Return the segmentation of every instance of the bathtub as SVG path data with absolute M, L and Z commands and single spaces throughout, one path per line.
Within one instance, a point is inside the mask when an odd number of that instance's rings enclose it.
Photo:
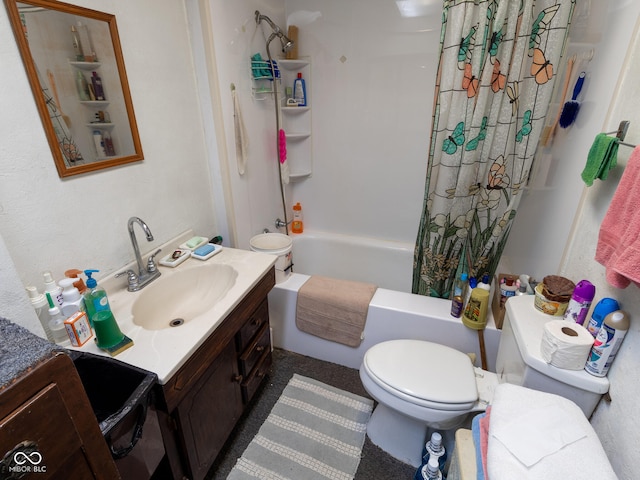
M 450 315 L 450 301 L 411 294 L 411 271 L 413 263 L 413 245 L 367 238 L 304 230 L 305 233 L 293 237 L 293 273 L 283 282 L 277 283 L 268 296 L 273 346 L 315 358 L 358 369 L 368 348 L 382 341 L 406 338 L 427 340 L 454 348 L 465 353 L 476 353 L 476 365 L 480 367 L 480 352 L 477 332 L 466 327 Z M 298 330 L 295 323 L 297 294 L 299 289 L 310 276 L 314 274 L 349 280 L 368 282 L 379 285 L 369 306 L 362 344 L 356 348 L 325 340 Z M 494 371 L 500 332 L 495 325 L 490 311 L 484 335 L 488 369 Z

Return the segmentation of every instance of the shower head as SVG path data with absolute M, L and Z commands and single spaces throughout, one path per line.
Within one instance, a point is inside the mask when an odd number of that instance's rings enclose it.
M 270 43 L 275 37 L 279 38 L 282 48 L 282 52 L 285 53 L 292 49 L 295 43 L 285 35 L 281 30 L 269 17 L 265 15 L 261 15 L 257 9 L 255 12 L 255 18 L 256 24 L 260 24 L 263 20 L 267 22 L 273 31 L 268 40 L 267 43 Z

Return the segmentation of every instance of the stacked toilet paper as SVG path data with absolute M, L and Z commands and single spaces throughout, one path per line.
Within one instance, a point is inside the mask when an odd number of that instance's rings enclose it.
M 556 320 L 545 323 L 541 344 L 541 356 L 548 363 L 559 368 L 574 370 L 583 370 L 594 341 L 593 337 L 585 328 L 578 324 L 565 320 Z

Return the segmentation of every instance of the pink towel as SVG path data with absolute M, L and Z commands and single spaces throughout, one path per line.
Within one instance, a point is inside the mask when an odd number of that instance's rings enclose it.
M 601 225 L 595 258 L 600 263 L 606 267 L 606 279 L 609 284 L 618 288 L 626 288 L 632 281 L 640 287 L 640 146 L 635 148 L 628 161 L 610 205 Z
M 491 406 L 488 406 L 484 417 L 480 419 L 479 423 L 480 427 L 480 440 L 481 454 L 483 470 L 484 479 L 487 480 L 489 479 L 487 471 L 487 461 L 488 439 L 490 422 L 490 418 Z

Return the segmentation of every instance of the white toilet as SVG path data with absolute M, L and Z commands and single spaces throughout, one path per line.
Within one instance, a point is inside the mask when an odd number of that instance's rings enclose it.
M 560 369 L 546 363 L 541 357 L 540 346 L 544 323 L 558 318 L 541 313 L 534 308 L 532 296 L 517 296 L 506 302 L 506 314 L 496 360 L 497 374 L 474 367 L 467 355 L 449 347 L 421 340 L 393 340 L 376 344 L 366 352 L 360 370 L 360 375 L 364 388 L 378 403 L 367 427 L 367 433 L 372 442 L 397 459 L 414 466 L 420 465 L 422 448 L 429 427 L 444 430 L 452 429 L 462 424 L 469 413 L 483 411 L 492 400 L 494 387 L 501 382 L 508 382 L 566 397 L 578 404 L 588 419 L 603 394 L 609 390 L 608 378 L 594 377 L 583 370 L 577 371 Z

